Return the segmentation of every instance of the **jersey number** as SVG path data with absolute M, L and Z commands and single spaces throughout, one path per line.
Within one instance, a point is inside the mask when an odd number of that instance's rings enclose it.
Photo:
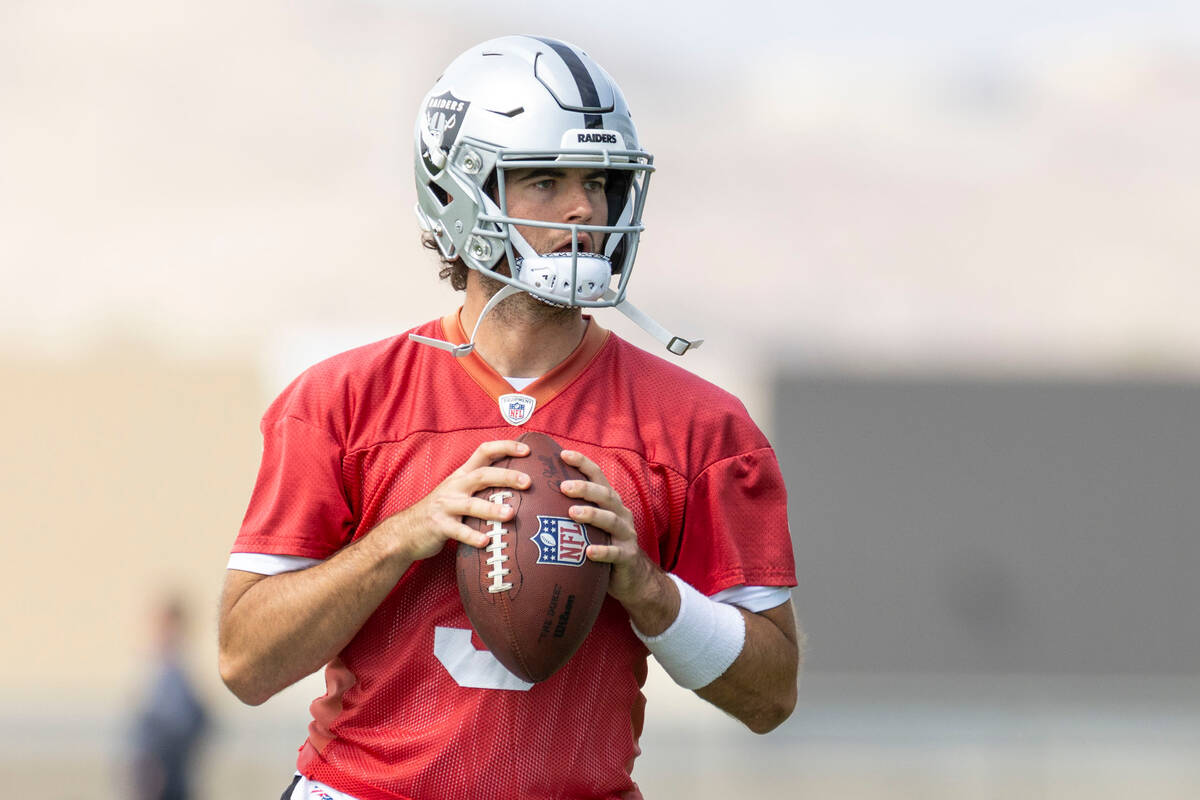
M 456 682 L 462 687 L 522 691 L 528 691 L 533 685 L 522 680 L 507 670 L 489 650 L 477 650 L 471 640 L 471 630 L 438 626 L 435 629 L 434 654 Z

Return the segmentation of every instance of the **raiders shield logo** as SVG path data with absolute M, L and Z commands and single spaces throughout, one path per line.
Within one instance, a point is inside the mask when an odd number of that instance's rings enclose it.
M 440 141 L 441 148 L 448 153 L 456 139 L 463 119 L 470 105 L 468 101 L 459 100 L 448 91 L 440 95 L 430 98 L 425 108 L 425 126 L 435 140 Z
M 499 396 L 498 401 L 501 414 L 508 423 L 518 427 L 528 421 L 534 410 L 536 403 L 536 399 L 528 395 L 512 393 Z

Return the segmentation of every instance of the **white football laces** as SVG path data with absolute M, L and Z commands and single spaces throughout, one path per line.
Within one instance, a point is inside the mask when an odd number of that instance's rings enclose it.
M 502 565 L 510 558 L 504 552 L 506 545 L 503 537 L 507 532 L 498 520 L 491 520 L 488 533 L 492 540 L 484 549 L 490 554 L 486 562 L 491 568 L 486 577 L 493 581 L 488 588 L 489 593 L 494 594 L 510 590 L 513 584 L 504 579 L 511 571 Z M 502 491 L 493 494 L 488 498 L 490 502 L 500 504 L 512 496 L 512 492 Z

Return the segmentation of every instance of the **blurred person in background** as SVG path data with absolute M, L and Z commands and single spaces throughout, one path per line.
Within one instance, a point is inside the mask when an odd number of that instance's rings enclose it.
M 154 611 L 153 626 L 154 658 L 142 696 L 137 706 L 133 724 L 132 784 L 135 800 L 186 800 L 192 797 L 191 776 L 194 757 L 208 727 L 208 715 L 182 664 L 183 646 L 187 623 L 184 603 L 180 597 L 172 595 L 160 601 Z
M 762 734 L 788 718 L 796 701 L 799 637 L 790 597 L 795 575 L 783 483 L 775 453 L 736 397 L 612 335 L 583 313 L 585 307 L 614 307 L 630 316 L 677 356 L 699 343 L 671 335 L 623 299 L 634 258 L 652 157 L 641 148 L 624 98 L 611 77 L 580 49 L 558 40 L 513 35 L 487 42 L 460 55 L 437 80 L 419 108 L 414 155 L 420 224 L 453 287 L 466 292 L 463 307 L 410 332 L 336 356 L 308 370 L 283 392 L 263 417 L 264 451 L 256 487 L 228 564 L 221 606 L 221 677 L 241 700 L 255 705 L 324 665 L 327 694 L 317 700 L 286 800 L 522 797 L 641 798 L 631 775 L 642 728 L 648 653 L 679 683 Z M 508 437 L 525 425 L 576 447 L 560 454 L 587 479 L 562 482 L 563 494 L 591 504 L 570 507 L 572 521 L 608 532 L 612 543 L 587 547 L 586 558 L 612 564 L 608 596 L 590 634 L 571 660 L 542 683 L 525 683 L 476 646 L 455 584 L 455 543 L 483 547 L 490 539 L 465 522 L 512 520 L 515 509 L 474 495 L 490 487 L 525 490 L 532 477 L 492 462 L 526 455 L 529 447 Z

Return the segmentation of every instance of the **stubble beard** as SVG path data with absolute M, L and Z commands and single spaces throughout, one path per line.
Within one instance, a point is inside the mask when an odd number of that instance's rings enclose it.
M 520 292 L 502 300 L 490 313 L 498 321 L 506 325 L 546 324 L 561 323 L 573 317 L 577 313 L 577 309 L 569 306 L 552 304 L 542 300 L 526 292 Z M 480 286 L 489 299 L 506 285 L 501 281 L 479 272 Z

